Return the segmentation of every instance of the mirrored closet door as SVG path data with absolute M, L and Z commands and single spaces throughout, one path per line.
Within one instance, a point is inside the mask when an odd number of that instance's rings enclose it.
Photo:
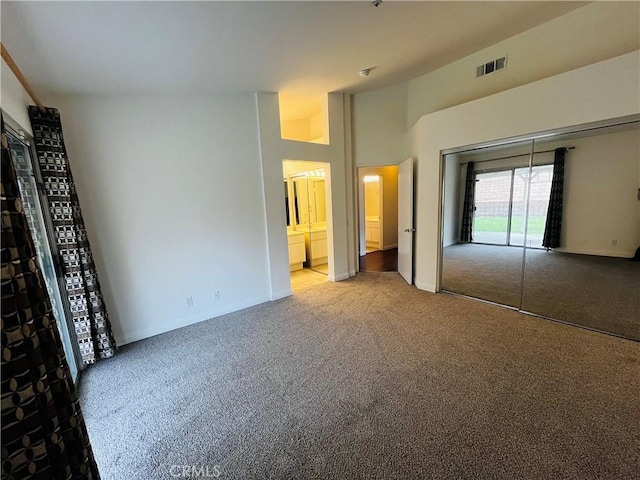
M 515 308 L 533 314 L 640 341 L 640 262 L 635 252 L 640 246 L 640 132 L 638 118 L 613 121 L 604 126 L 584 126 L 558 133 L 547 133 L 525 142 L 515 142 L 487 148 L 463 149 L 443 156 L 443 217 L 441 290 L 481 299 Z

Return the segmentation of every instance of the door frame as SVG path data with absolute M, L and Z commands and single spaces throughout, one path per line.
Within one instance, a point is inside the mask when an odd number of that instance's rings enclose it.
M 365 165 L 358 165 L 354 167 L 356 171 L 354 176 L 355 190 L 355 202 L 356 248 L 357 258 L 366 255 L 366 232 L 362 229 L 366 227 L 361 223 L 365 220 L 364 209 L 364 189 L 362 185 L 362 180 L 365 175 L 361 175 L 361 169 L 392 167 L 399 167 L 399 163 L 389 163 L 385 164 Z M 381 214 L 380 227 L 380 250 L 383 251 L 383 221 L 384 195 L 382 191 L 384 182 L 381 174 L 380 176 L 380 183 L 381 187 L 380 198 L 380 210 Z M 356 272 L 359 272 L 359 259 L 356 263 Z M 397 246 L 389 246 L 389 249 L 398 247 Z M 364 246 L 364 254 L 363 251 L 363 244 Z

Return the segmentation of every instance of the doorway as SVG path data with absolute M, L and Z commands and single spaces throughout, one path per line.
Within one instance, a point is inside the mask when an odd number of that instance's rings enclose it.
M 366 254 L 371 253 L 382 249 L 382 237 L 381 233 L 383 228 L 383 190 L 382 185 L 383 181 L 383 177 L 379 175 L 364 175 L 364 198 L 365 220 L 365 240 Z
M 359 271 L 397 271 L 398 251 L 398 165 L 388 166 L 358 167 L 359 231 Z
M 292 290 L 296 292 L 328 281 L 329 261 L 327 218 L 328 213 L 327 200 L 331 195 L 328 179 L 329 165 L 321 162 L 283 160 L 283 169 L 289 262 L 289 266 Z

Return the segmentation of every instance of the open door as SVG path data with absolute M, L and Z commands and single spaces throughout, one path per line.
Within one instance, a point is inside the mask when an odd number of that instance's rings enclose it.
M 413 158 L 409 158 L 399 164 L 398 175 L 398 271 L 401 275 L 409 284 L 413 284 L 413 234 L 415 230 L 413 226 Z

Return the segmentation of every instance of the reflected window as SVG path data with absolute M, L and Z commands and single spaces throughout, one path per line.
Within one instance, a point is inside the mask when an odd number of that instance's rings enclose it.
M 553 165 L 538 165 L 531 168 L 531 181 L 527 190 L 529 167 L 512 168 L 490 172 L 479 172 L 475 174 L 473 237 L 473 243 L 500 245 L 524 246 L 526 232 L 527 236 L 527 247 L 542 248 L 542 241 L 550 195 L 553 170 Z M 530 211 L 527 219 L 527 202 Z

